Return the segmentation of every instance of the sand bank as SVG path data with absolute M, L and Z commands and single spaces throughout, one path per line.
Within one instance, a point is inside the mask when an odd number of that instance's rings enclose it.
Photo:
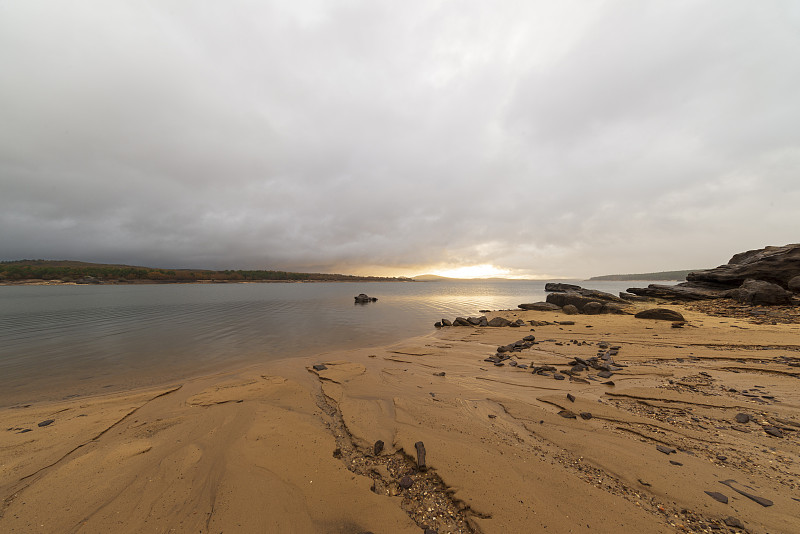
M 512 328 L 450 327 L 390 346 L 293 359 L 136 392 L 4 408 L 0 441 L 0 532 L 279 532 L 316 533 L 479 532 L 721 532 L 800 533 L 800 324 L 754 324 L 743 318 L 713 317 L 681 308 L 689 324 L 674 329 L 669 322 L 636 319 L 631 316 L 571 316 L 542 312 L 504 312 L 504 317 L 551 322 L 573 320 L 576 324 Z M 604 342 L 619 348 L 612 377 L 599 378 L 594 368 L 563 380 L 507 365 L 497 366 L 483 360 L 499 347 L 533 333 L 538 344 L 511 357 L 517 363 L 568 370 L 575 357 L 590 359 Z M 424 443 L 427 471 L 417 469 L 416 443 Z

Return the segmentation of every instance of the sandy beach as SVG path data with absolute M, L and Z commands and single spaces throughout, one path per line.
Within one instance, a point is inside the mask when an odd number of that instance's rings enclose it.
M 637 319 L 630 315 L 567 316 L 557 312 L 513 311 L 489 313 L 526 321 L 524 328 L 448 327 L 389 346 L 290 359 L 145 390 L 2 408 L 0 443 L 0 532 L 284 532 L 288 533 L 509 532 L 709 532 L 800 533 L 800 325 L 705 314 L 694 308 L 673 305 L 688 321 L 681 329 L 666 321 Z M 501 346 L 535 335 L 536 344 L 515 353 L 500 367 L 484 360 Z M 561 373 L 599 354 L 614 365 L 610 376 L 601 377 L 593 367 L 572 375 Z M 420 444 L 425 453 L 424 468 L 418 466 Z

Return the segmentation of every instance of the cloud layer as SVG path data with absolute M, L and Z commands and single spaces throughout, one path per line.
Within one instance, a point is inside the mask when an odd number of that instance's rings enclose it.
M 682 2 L 406 2 L 401 6 L 365 1 L 309 2 L 21 2 L 0 4 L 0 249 L 1 258 L 66 258 L 175 267 L 256 268 L 411 274 L 438 268 L 490 263 L 515 273 L 573 276 L 714 266 L 741 250 L 798 241 L 800 193 L 800 11 L 793 2 L 702 1 Z

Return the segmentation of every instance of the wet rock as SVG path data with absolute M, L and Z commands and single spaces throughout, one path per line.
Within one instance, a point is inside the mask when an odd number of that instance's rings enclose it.
M 357 296 L 354 297 L 355 301 L 355 303 L 363 304 L 364 303 L 372 302 L 376 302 L 378 299 L 374 297 L 370 297 L 367 295 L 362 293 Z
M 448 326 L 446 327 L 452 326 L 452 322 L 450 320 L 443 318 L 441 321 L 442 326 Z
M 373 449 L 373 453 L 376 457 L 377 456 L 383 451 L 384 447 L 384 442 L 381 440 L 377 440 L 374 444 Z
M 705 491 L 705 493 L 714 499 L 721 503 L 726 504 L 728 503 L 728 497 L 721 493 L 713 491 Z
M 55 421 L 52 419 L 48 419 L 38 423 L 38 427 L 45 427 L 53 423 Z
M 478 326 L 481 322 L 481 318 L 477 317 L 468 317 L 467 320 L 468 323 L 474 326 Z M 486 317 L 482 318 L 485 319 L 485 318 Z
M 453 326 L 472 326 L 471 324 L 466 318 L 462 317 L 456 317 L 453 322 Z
M 738 413 L 735 417 L 735 421 L 738 423 L 745 424 L 749 422 L 751 418 L 749 414 L 743 413 Z
M 560 310 L 560 307 L 554 304 L 546 302 L 537 302 L 535 303 L 527 303 L 519 304 L 518 307 L 523 310 L 542 311 L 556 311 Z
M 313 369 L 317 371 L 322 371 L 327 369 L 327 367 L 323 364 L 316 364 L 312 366 Z
M 678 312 L 673 310 L 662 308 L 651 308 L 653 309 L 644 310 L 639 312 L 634 315 L 635 318 L 660 320 L 677 321 L 685 321 L 684 317 Z
M 441 328 L 443 326 L 441 322 L 435 322 L 434 325 L 435 328 Z
M 559 410 L 558 415 L 564 418 L 572 419 L 576 419 L 577 415 L 573 412 L 569 410 Z
M 676 449 L 662 445 L 657 445 L 656 448 L 658 451 L 668 455 L 677 452 Z

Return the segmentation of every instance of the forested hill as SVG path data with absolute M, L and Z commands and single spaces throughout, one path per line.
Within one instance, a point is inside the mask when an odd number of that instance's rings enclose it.
M 32 260 L 0 261 L 0 282 L 14 282 L 28 280 L 41 280 L 86 283 L 148 283 L 180 282 L 184 283 L 212 281 L 217 282 L 270 281 L 412 281 L 407 278 L 394 278 L 321 273 L 306 273 L 268 270 L 232 270 L 166 269 L 121 265 L 88 263 L 76 261 Z
M 669 271 L 650 273 L 626 274 L 607 275 L 592 277 L 588 280 L 599 281 L 664 281 L 685 280 L 688 273 L 703 269 L 692 269 L 688 270 Z

